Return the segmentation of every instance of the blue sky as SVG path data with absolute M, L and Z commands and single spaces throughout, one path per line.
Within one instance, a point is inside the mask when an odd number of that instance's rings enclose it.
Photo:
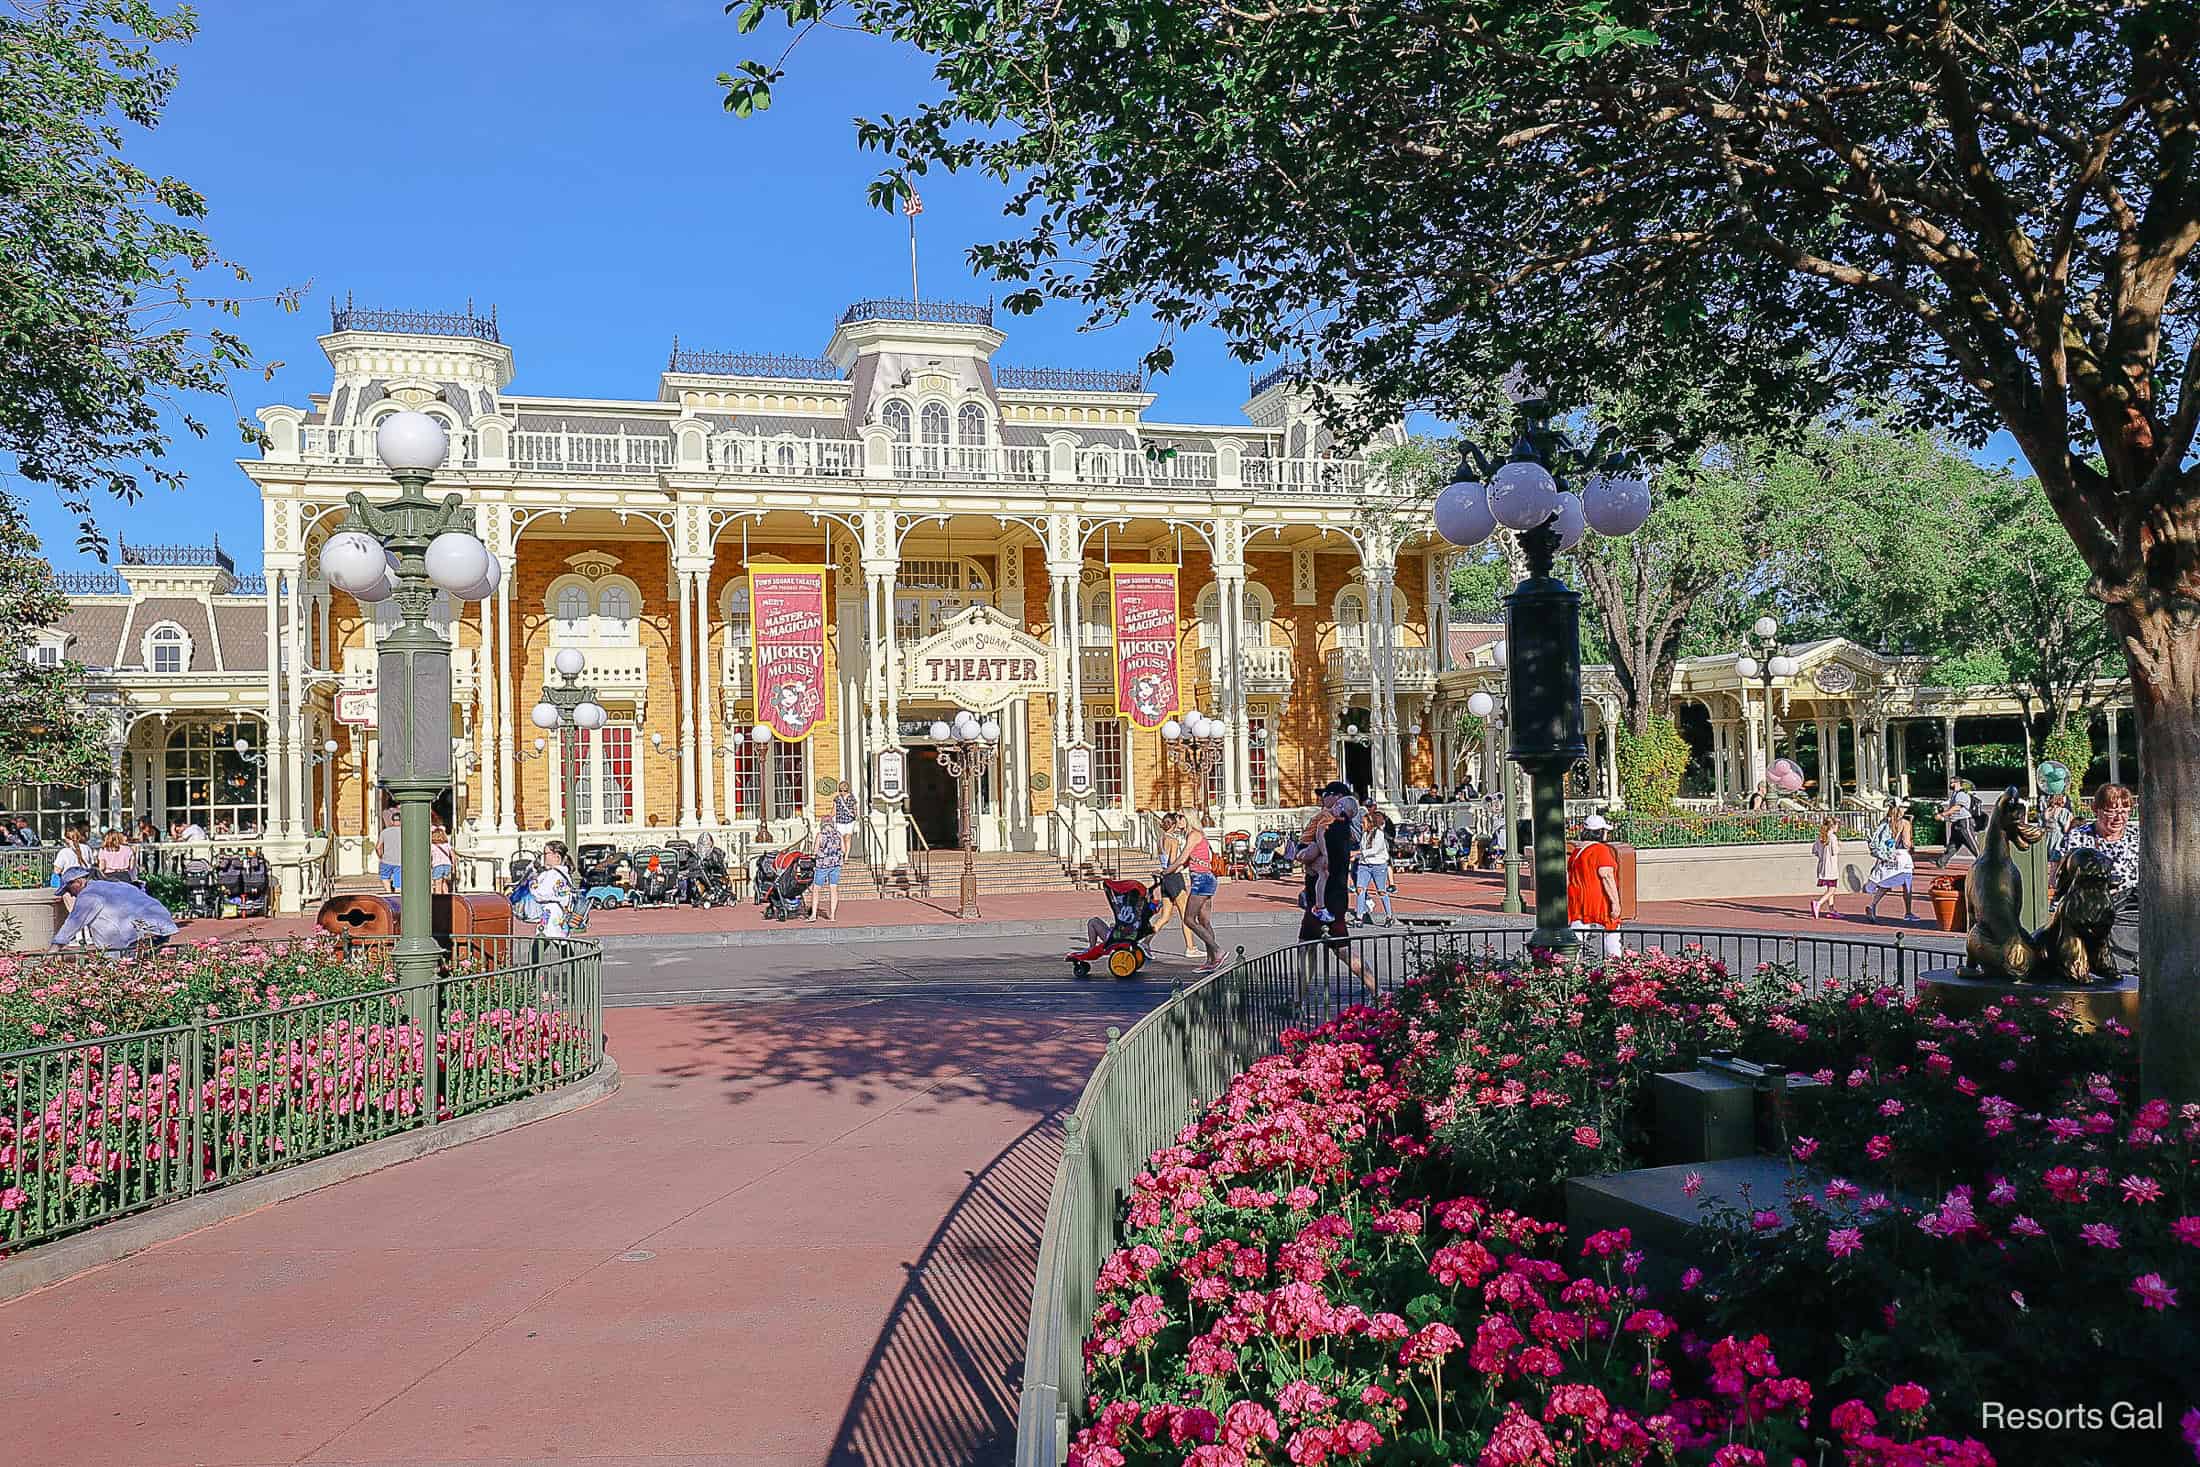
M 328 389 L 328 369 L 314 338 L 328 329 L 328 298 L 351 292 L 361 305 L 444 309 L 495 304 L 516 360 L 514 391 L 650 398 L 675 333 L 690 347 L 817 353 L 848 301 L 909 290 L 904 222 L 869 207 L 863 195 L 881 160 L 855 146 L 853 116 L 909 107 L 927 81 L 922 61 L 869 38 L 818 30 L 796 50 L 773 109 L 745 121 L 723 112 L 714 78 L 743 57 L 775 55 L 786 33 L 775 24 L 744 38 L 714 0 L 535 0 L 385 0 L 369 7 L 318 0 L 200 0 L 201 36 L 174 54 L 182 77 L 162 128 L 129 141 L 136 160 L 185 179 L 208 198 L 217 246 L 253 273 L 253 292 L 310 285 L 303 310 L 250 309 L 241 329 L 263 359 L 285 362 L 272 383 L 242 375 L 234 387 L 243 410 Z M 172 451 L 190 484 L 102 514 L 133 543 L 203 542 L 217 528 L 241 567 L 260 563 L 258 500 L 240 471 L 226 403 L 196 404 L 217 426 L 205 442 L 180 435 Z M 998 192 L 984 180 L 935 178 L 924 187 L 919 236 L 925 296 L 982 300 L 990 291 L 962 263 L 969 243 L 999 235 Z M 1002 362 L 1131 368 L 1155 338 L 1144 324 L 1081 336 L 1075 310 L 1052 306 L 1035 317 L 1007 320 Z M 1162 416 L 1235 420 L 1247 379 L 1211 333 L 1180 344 L 1176 371 L 1157 385 Z M 27 485 L 35 523 L 57 567 L 89 566 L 50 491 Z

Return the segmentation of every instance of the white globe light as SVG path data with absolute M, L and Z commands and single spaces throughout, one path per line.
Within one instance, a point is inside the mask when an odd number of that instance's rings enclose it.
M 1501 638 L 1492 645 L 1492 652 L 1495 665 L 1500 669 L 1506 669 L 1509 664 L 1509 647 L 1508 640 Z
M 240 737 L 234 740 L 232 747 L 239 756 L 248 752 L 251 746 L 248 740 Z
M 338 752 L 340 746 L 336 740 L 331 739 L 324 741 L 323 752 L 329 755 L 333 755 Z
M 1455 482 L 1444 487 L 1436 498 L 1433 511 L 1434 526 L 1442 538 L 1453 545 L 1471 547 L 1485 542 L 1495 531 L 1498 522 L 1491 510 L 1488 487 L 1477 481 Z
M 768 725 L 759 724 L 752 729 L 750 736 L 751 741 L 759 746 L 770 743 L 773 738 L 773 732 Z
M 1185 712 L 1182 716 L 1182 721 L 1188 729 L 1194 729 L 1203 722 L 1205 716 L 1202 711 L 1195 707 Z
M 360 531 L 344 531 L 331 536 L 323 546 L 320 558 L 321 575 L 330 585 L 354 595 L 363 590 L 370 590 L 380 584 L 386 562 L 381 545 L 370 536 Z
M 1570 492 L 1564 492 L 1559 495 L 1558 517 L 1556 525 L 1560 538 L 1558 548 L 1561 552 L 1573 549 L 1582 539 L 1587 529 L 1583 502 L 1580 495 Z
M 394 471 L 432 472 L 444 463 L 448 450 L 448 437 L 442 425 L 428 414 L 408 411 L 391 414 L 377 426 L 375 440 L 377 454 L 385 466 Z
M 1164 722 L 1161 729 L 1162 738 L 1173 741 L 1180 739 L 1183 734 L 1183 728 L 1180 722 L 1174 718 Z
M 1735 666 L 1738 676 L 1744 680 L 1754 679 L 1759 675 L 1760 665 L 1756 659 L 1747 655 L 1743 655 L 1737 659 Z
M 1346 734 L 1349 736 L 1357 736 L 1360 732 L 1359 726 L 1355 723 L 1348 723 L 1346 727 Z
M 583 702 L 575 709 L 575 721 L 581 728 L 592 730 L 602 728 L 607 721 L 607 711 L 594 702 Z
M 1585 492 L 1585 510 L 1588 526 L 1601 535 L 1616 538 L 1633 534 L 1646 522 L 1651 508 L 1650 486 L 1640 474 L 1629 472 L 1609 477 L 1599 475 L 1591 480 Z
M 555 705 L 546 701 L 535 704 L 530 714 L 533 725 L 544 730 L 556 729 L 560 722 L 560 714 Z
M 544 751 L 546 747 L 546 740 L 538 736 L 532 740 L 532 746 L 536 753 L 540 753 Z
M 987 743 L 999 742 L 1003 730 L 997 721 L 988 719 L 983 725 L 981 730 L 982 736 Z
M 1494 712 L 1495 700 L 1487 691 L 1477 691 L 1472 693 L 1467 701 L 1468 712 L 1476 718 L 1487 718 Z
M 468 591 L 486 578 L 493 563 L 485 546 L 472 534 L 461 531 L 446 531 L 431 540 L 424 555 L 425 567 L 429 577 L 438 587 L 455 595 Z
M 1531 530 L 1547 522 L 1558 509 L 1559 491 L 1551 474 L 1538 463 L 1514 461 L 1501 466 L 1491 478 L 1488 489 L 1488 502 L 1496 520 L 1507 528 L 1520 532 Z
M 1763 639 L 1771 639 L 1777 634 L 1778 624 L 1772 616 L 1767 615 L 1759 617 L 1752 627 L 1756 636 Z
M 932 739 L 936 742 L 942 742 L 948 739 L 950 732 L 949 725 L 943 721 L 934 721 L 930 726 L 929 732 Z
M 354 592 L 355 598 L 364 603 L 377 604 L 387 600 L 394 595 L 398 585 L 398 572 L 393 561 L 385 557 L 377 575 L 371 584 Z
M 554 665 L 557 672 L 566 677 L 578 677 L 586 666 L 585 656 L 579 649 L 567 648 L 559 651 L 555 656 Z
M 1770 669 L 1776 678 L 1793 678 L 1799 671 L 1799 664 L 1796 659 L 1788 656 L 1778 656 L 1771 659 Z

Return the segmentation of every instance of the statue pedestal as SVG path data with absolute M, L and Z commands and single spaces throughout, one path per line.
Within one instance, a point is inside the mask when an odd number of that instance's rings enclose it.
M 2079 986 L 1982 980 L 1960 977 L 1956 968 L 1920 972 L 1915 985 L 1920 1007 L 1944 1013 L 1953 1018 L 1973 1018 L 1986 1007 L 2008 998 L 2049 1001 L 2068 1012 L 2082 1029 L 2093 1030 L 2112 1018 L 2136 1035 L 2140 1021 L 2139 992 L 2136 977 L 2127 977 L 2115 985 Z

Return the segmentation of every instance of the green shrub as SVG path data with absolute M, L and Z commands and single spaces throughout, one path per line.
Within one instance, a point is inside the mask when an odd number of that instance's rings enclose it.
M 1623 723 L 1616 730 L 1619 783 L 1627 809 L 1648 814 L 1663 814 L 1673 810 L 1691 751 L 1673 719 L 1653 715 L 1644 734 L 1637 735 Z

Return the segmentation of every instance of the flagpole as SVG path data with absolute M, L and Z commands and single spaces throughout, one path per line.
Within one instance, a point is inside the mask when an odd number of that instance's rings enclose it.
M 909 234 L 912 300 L 912 307 L 917 308 L 920 303 L 918 288 L 918 262 L 915 211 L 904 209 L 908 220 Z M 919 314 L 914 308 L 912 314 Z

